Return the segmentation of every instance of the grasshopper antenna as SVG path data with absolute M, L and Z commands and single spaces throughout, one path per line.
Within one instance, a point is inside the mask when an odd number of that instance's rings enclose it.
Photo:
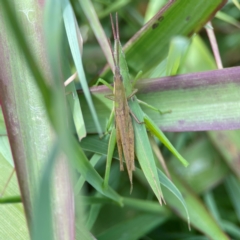
M 112 30 L 114 38 L 115 41 L 116 39 L 116 33 L 113 21 L 112 14 L 110 14 L 110 18 L 111 22 Z
M 115 59 L 114 55 L 113 50 L 110 39 L 108 38 L 109 47 L 110 47 L 113 60 L 115 68 L 116 68 L 117 65 Z M 111 25 L 112 27 L 112 32 L 114 37 L 114 41 L 116 38 L 116 34 L 113 21 L 112 14 L 110 14 Z
M 111 53 L 113 60 L 115 68 L 116 66 L 116 62 L 114 57 L 113 50 L 112 48 L 110 39 L 108 37 L 107 41 L 108 39 L 109 48 L 110 46 Z
M 116 17 L 115 15 L 116 21 L 116 32 L 117 46 L 117 60 L 118 68 L 120 63 L 119 57 L 120 53 L 119 52 L 119 43 L 120 45 L 119 39 L 120 41 L 119 34 L 119 28 L 118 19 L 118 15 L 116 11 Z
M 119 37 L 119 28 L 118 19 L 118 15 L 116 11 L 116 36 L 117 40 L 121 39 Z
M 115 52 L 116 58 L 115 60 L 113 50 L 112 51 L 113 58 L 115 66 L 118 70 L 119 72 L 119 43 L 120 45 L 119 40 L 119 31 L 118 20 L 118 16 L 116 12 L 116 30 L 115 28 L 112 15 L 110 14 L 111 23 L 112 29 L 113 34 L 116 48 L 116 54 Z

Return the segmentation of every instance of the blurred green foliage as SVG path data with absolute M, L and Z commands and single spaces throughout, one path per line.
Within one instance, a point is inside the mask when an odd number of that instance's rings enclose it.
M 86 183 L 84 193 L 85 201 L 80 200 L 86 207 L 86 224 L 89 231 L 98 239 L 188 239 L 201 240 L 208 239 L 200 232 L 214 222 L 220 226 L 216 231 L 224 232 L 234 239 L 240 239 L 240 211 L 238 201 L 240 197 L 240 157 L 239 131 L 224 131 L 220 132 L 200 132 L 166 133 L 172 144 L 190 161 L 190 167 L 186 169 L 179 165 L 176 160 L 159 141 L 158 145 L 169 168 L 173 181 L 183 194 L 188 205 L 191 218 L 195 220 L 194 227 L 190 232 L 186 223 L 176 215 L 181 216 L 181 209 L 174 207 L 174 201 L 167 202 L 167 206 L 159 206 L 154 195 L 141 174 L 137 170 L 134 176 L 134 189 L 132 195 L 129 195 L 129 185 L 126 171 L 119 173 L 119 162 L 114 160 L 112 165 L 110 179 L 111 186 L 121 196 L 127 196 L 123 198 L 124 208 L 119 207 L 110 200 L 103 199 L 96 190 Z M 166 1 L 142 0 L 120 0 L 116 1 L 104 0 L 94 0 L 93 4 L 102 25 L 108 37 L 112 39 L 109 12 L 118 12 L 120 20 L 119 24 L 122 44 L 126 43 L 158 9 Z M 92 82 L 106 64 L 106 59 L 81 8 L 78 0 L 71 0 L 72 5 L 79 25 L 84 44 L 82 57 L 87 81 Z M 212 21 L 224 67 L 238 66 L 240 62 L 240 33 L 239 28 L 216 18 Z M 206 31 L 202 29 L 190 48 L 180 71 L 182 73 L 202 71 L 216 68 Z M 221 11 L 240 22 L 240 10 L 230 1 Z M 104 176 L 105 166 L 105 159 L 100 156 L 95 167 L 100 176 Z M 89 150 L 84 150 L 89 159 L 98 157 Z M 1 123 L 0 132 L 5 134 L 5 130 Z M 75 68 L 72 61 L 72 71 Z M 23 212 L 21 208 L 18 212 Z

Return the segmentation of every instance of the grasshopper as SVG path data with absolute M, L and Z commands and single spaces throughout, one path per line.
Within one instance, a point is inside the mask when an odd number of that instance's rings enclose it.
M 160 203 L 161 203 L 163 198 L 159 181 L 157 181 L 158 177 L 153 155 L 146 131 L 146 128 L 152 132 L 185 166 L 187 166 L 187 162 L 176 150 L 158 127 L 141 109 L 139 105 L 140 104 L 144 105 L 161 114 L 170 113 L 172 110 L 163 112 L 156 108 L 146 103 L 141 101 L 134 96 L 137 90 L 133 90 L 133 86 L 130 81 L 127 64 L 125 58 L 121 45 L 119 35 L 118 18 L 116 13 L 116 30 L 111 16 L 110 14 L 113 35 L 114 37 L 114 51 L 111 47 L 110 41 L 109 41 L 115 69 L 114 70 L 114 86 L 113 88 L 106 82 L 102 78 L 97 81 L 96 85 L 101 82 L 114 91 L 113 94 L 104 96 L 114 101 L 114 106 L 107 125 L 107 131 L 110 127 L 115 113 L 115 128 L 112 129 L 109 141 L 109 143 L 106 168 L 104 182 L 104 187 L 107 188 L 108 184 L 111 162 L 116 142 L 117 143 L 120 161 L 120 170 L 124 170 L 123 163 L 123 158 L 125 160 L 132 191 L 132 176 L 135 168 L 134 163 L 135 151 L 142 169 Z M 136 123 L 132 121 L 131 115 L 136 121 Z M 142 126 L 138 123 L 145 123 L 145 126 Z
M 114 74 L 114 84 L 113 95 L 107 95 L 106 97 L 114 101 L 115 122 L 116 134 L 116 140 L 119 154 L 120 162 L 120 170 L 122 171 L 124 170 L 123 163 L 123 155 L 125 160 L 130 182 L 132 187 L 132 173 L 135 169 L 134 162 L 134 133 L 132 121 L 130 114 L 134 115 L 133 114 L 130 109 L 128 105 L 128 99 L 132 97 L 136 92 L 135 90 L 128 98 L 126 95 L 122 76 L 120 72 L 120 62 L 119 58 L 120 52 L 120 43 L 118 22 L 118 18 L 116 13 L 116 30 L 113 22 L 112 16 L 110 15 L 111 22 L 114 39 L 114 50 L 111 48 L 115 69 Z

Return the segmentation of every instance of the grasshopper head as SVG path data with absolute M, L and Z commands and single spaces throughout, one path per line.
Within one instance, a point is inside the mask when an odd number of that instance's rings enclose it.
M 120 73 L 119 56 L 120 55 L 119 52 L 119 47 L 120 43 L 119 34 L 118 17 L 117 12 L 116 15 L 116 28 L 115 28 L 112 16 L 110 13 L 110 17 L 111 21 L 113 35 L 114 37 L 114 52 L 112 48 L 111 49 L 113 59 L 115 67 L 115 75 L 121 75 Z

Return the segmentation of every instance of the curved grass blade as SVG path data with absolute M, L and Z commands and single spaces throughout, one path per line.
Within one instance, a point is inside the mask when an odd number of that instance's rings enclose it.
M 207 1 L 209 0 L 195 1 L 184 0 L 178 1 L 174 0 L 168 2 L 162 9 L 131 38 L 124 47 L 124 51 L 127 59 L 131 74 L 136 75 L 139 70 L 141 70 L 145 73 L 156 67 L 160 62 L 166 58 L 169 47 L 170 40 L 175 36 L 182 36 L 189 37 L 200 30 L 227 1 L 225 0 L 219 0 Z
M 216 69 L 216 63 L 213 57 L 208 48 L 204 42 L 198 34 L 197 34 L 192 37 L 190 46 L 187 52 L 187 56 L 184 60 L 184 62 L 181 66 L 179 73 L 180 74 L 195 72 L 202 72 Z
M 103 189 L 103 180 L 96 170 L 92 167 L 84 153 L 77 142 L 76 141 L 72 136 L 69 136 L 69 144 L 65 144 L 64 149 L 67 153 L 71 162 L 76 169 L 80 172 L 83 178 L 94 187 L 97 191 L 106 196 L 110 198 L 122 205 L 122 199 L 112 188 L 108 187 L 108 189 Z
M 79 194 L 85 182 L 85 180 L 81 175 L 75 186 L 74 187 L 74 193 L 75 195 Z M 90 160 L 91 161 L 89 161 L 92 166 L 94 167 L 101 158 L 102 156 L 98 154 L 94 154 Z
M 236 225 L 238 224 L 235 224 L 230 221 L 222 220 L 222 226 L 225 231 L 230 234 L 231 237 L 232 235 L 232 239 L 239 239 L 240 237 L 240 228 Z
M 202 137 L 197 139 L 197 140 L 189 145 L 181 151 L 185 157 L 189 160 L 189 164 L 188 168 L 184 168 L 179 161 L 176 161 L 176 159 L 173 155 L 168 165 L 170 172 L 174 172 L 190 186 L 198 195 L 203 193 L 210 189 L 214 188 L 218 183 L 223 181 L 229 173 L 229 169 L 223 161 L 220 154 L 213 147 L 210 141 L 206 137 Z
M 238 221 L 240 221 L 240 207 L 239 203 L 240 193 L 240 183 L 239 179 L 238 179 L 233 175 L 229 175 L 226 179 L 225 184 L 225 188 L 226 186 L 227 191 L 232 203 L 235 210 L 236 216 L 237 214 Z
M 111 162 L 112 162 L 113 154 L 116 144 L 116 128 L 113 128 L 111 132 L 111 134 L 109 140 L 108 149 L 107 158 L 105 174 L 104 181 L 104 188 L 108 189 L 108 184 L 110 172 Z
M 94 121 L 98 132 L 100 135 L 102 132 L 101 127 L 99 123 L 95 108 L 94 107 L 90 93 L 85 75 L 84 69 L 83 69 L 81 53 L 79 43 L 78 34 L 77 36 L 78 28 L 77 22 L 76 20 L 70 3 L 68 0 L 64 0 L 62 4 L 63 4 L 63 17 L 66 31 L 71 51 L 78 74 L 82 88 L 84 93 Z
M 169 140 L 166 137 L 157 125 L 153 122 L 149 116 L 145 114 L 144 117 L 144 121 L 146 125 L 146 126 L 161 142 L 177 157 L 182 164 L 186 167 L 188 166 L 188 163 L 179 153 L 173 146 Z
M 66 87 L 66 98 L 67 98 L 70 109 L 71 109 L 73 121 L 75 126 L 76 132 L 78 136 L 79 141 L 86 136 L 86 130 L 82 114 L 82 112 L 78 95 L 77 94 L 75 83 L 72 80 Z M 64 68 L 66 77 L 71 75 L 71 72 L 69 64 L 66 59 L 65 63 L 64 64 L 65 68 Z
M 145 125 L 137 123 L 137 122 L 133 120 L 134 131 L 135 139 L 135 152 L 142 170 L 146 178 L 154 193 L 159 201 L 160 204 L 162 204 L 162 200 L 164 201 L 160 184 L 158 177 L 157 170 L 151 146 L 148 137 Z M 129 107 L 140 122 L 143 122 L 143 118 L 144 116 L 142 111 L 139 105 L 136 100 L 136 98 L 134 95 L 133 100 L 134 101 L 129 101 Z
M 175 196 L 180 202 L 184 208 L 186 213 L 188 225 L 190 230 L 190 219 L 189 214 L 186 203 L 180 191 L 179 190 L 172 182 L 162 171 L 158 169 L 158 176 L 160 181 L 163 186 L 167 188 L 170 192 L 172 192 Z
M 240 10 L 240 2 L 239 4 L 238 0 L 232 0 L 232 1 L 239 10 Z
M 179 36 L 175 37 L 171 40 L 169 50 L 167 59 L 166 72 L 166 76 L 176 75 L 178 72 L 180 65 L 183 61 L 184 55 L 186 55 L 186 52 L 188 47 L 190 43 L 189 39 L 185 37 L 184 37 Z
M 240 130 L 235 130 L 233 131 L 211 131 L 207 133 L 210 138 L 211 141 L 223 157 L 225 161 L 231 170 L 240 178 L 240 158 L 239 160 L 240 152 L 240 140 L 239 138 Z
M 129 0 L 120 0 L 113 2 L 111 4 L 110 3 L 108 7 L 98 14 L 98 16 L 100 19 L 107 16 L 112 13 L 115 12 L 116 12 L 122 8 L 130 2 L 132 1 Z
M 80 4 L 84 12 L 97 39 L 106 58 L 108 63 L 112 70 L 113 73 L 114 71 L 114 65 L 111 52 L 107 38 L 102 26 L 99 21 L 98 16 L 95 10 L 91 1 L 92 0 L 86 0 L 84 1 L 79 1 Z M 111 6 L 113 5 L 112 3 Z
M 216 14 L 216 18 L 217 18 L 230 24 L 238 28 L 240 28 L 240 22 L 233 17 L 221 11 L 220 11 Z
M 205 203 L 210 212 L 216 221 L 223 230 L 228 233 L 233 237 L 237 239 L 240 237 L 240 228 L 237 227 L 237 225 L 229 221 L 223 220 L 220 215 L 220 213 L 217 206 L 213 193 L 211 191 L 204 193 L 204 197 Z
M 152 230 L 166 221 L 166 217 L 164 216 L 160 216 L 157 214 L 144 214 L 142 213 L 126 221 L 121 222 L 108 229 L 97 236 L 97 239 L 101 240 L 116 239 L 114 240 L 129 239 L 139 239 Z
M 171 176 L 173 177 L 173 181 L 176 185 L 178 189 L 182 194 L 184 196 L 184 200 L 188 210 L 191 221 L 191 226 L 200 231 L 210 239 L 218 239 L 229 240 L 228 236 L 226 235 L 216 222 L 198 197 L 186 186 L 177 178 L 176 178 L 171 171 Z M 182 218 L 188 220 L 185 213 L 185 209 L 180 206 L 177 198 L 173 198 L 172 193 L 163 188 L 163 192 L 167 203 L 174 212 Z
M 123 198 L 124 206 L 128 206 L 134 209 L 144 212 L 148 213 L 152 213 L 164 215 L 169 218 L 172 215 L 170 211 L 167 207 L 163 206 L 160 207 L 158 203 L 158 202 L 144 199 L 128 198 L 125 197 Z M 140 169 L 139 171 L 141 171 Z
M 100 211 L 103 205 L 104 204 L 99 203 L 101 204 L 91 204 L 90 208 L 88 212 L 88 217 L 86 221 L 86 227 L 90 230 L 93 226 L 96 221 Z M 100 197 L 99 194 L 95 194 L 95 197 Z
M 159 1 L 154 0 L 150 0 L 148 4 L 146 12 L 144 17 L 144 21 L 145 23 L 149 21 L 157 12 L 160 9 L 164 6 L 165 3 L 166 5 L 167 0 L 157 0 Z
M 36 223 L 32 226 L 31 233 L 31 238 L 35 240 L 46 239 L 53 239 L 54 233 L 53 228 L 53 224 L 51 220 L 53 216 L 53 205 L 50 203 L 53 199 L 51 191 L 52 180 L 53 176 L 53 171 L 56 160 L 60 152 L 60 145 L 57 139 L 52 147 L 51 151 L 49 155 L 49 158 L 43 170 L 40 182 L 39 190 L 36 195 L 36 199 L 33 217 L 33 223 Z

